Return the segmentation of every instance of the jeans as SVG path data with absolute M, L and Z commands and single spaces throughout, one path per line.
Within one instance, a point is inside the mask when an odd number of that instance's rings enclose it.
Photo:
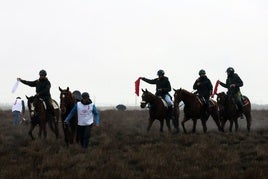
M 83 148 L 87 148 L 89 144 L 89 142 L 91 135 L 91 131 L 92 125 L 86 126 L 79 126 L 78 124 L 78 128 L 77 130 L 80 143 L 82 147 Z
M 14 111 L 12 112 L 13 114 L 13 124 L 14 126 L 18 126 L 20 121 L 20 111 Z
M 166 94 L 164 100 L 165 98 L 166 103 L 167 101 L 168 106 L 172 106 L 173 105 L 173 101 L 171 99 L 170 95 Z

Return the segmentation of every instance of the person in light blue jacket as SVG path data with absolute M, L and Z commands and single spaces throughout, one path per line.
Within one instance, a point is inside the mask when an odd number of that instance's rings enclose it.
M 87 92 L 83 92 L 85 93 L 82 93 L 82 97 L 81 101 L 77 102 L 70 112 L 66 118 L 64 122 L 68 126 L 70 121 L 73 116 L 77 114 L 78 120 L 78 125 L 77 132 L 81 146 L 84 148 L 87 148 L 89 144 L 89 142 L 91 135 L 91 129 L 94 123 L 97 125 L 95 126 L 99 126 L 100 121 L 99 117 L 99 113 L 95 105 L 96 104 L 93 104 Z

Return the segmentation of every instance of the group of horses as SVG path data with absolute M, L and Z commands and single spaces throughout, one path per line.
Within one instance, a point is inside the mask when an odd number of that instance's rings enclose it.
M 172 133 L 170 122 L 171 119 L 174 127 L 174 132 L 178 134 L 179 130 L 180 102 L 184 102 L 184 116 L 181 123 L 184 133 L 188 133 L 185 127 L 185 122 L 191 119 L 193 120 L 193 124 L 192 133 L 196 132 L 196 124 L 198 119 L 201 119 L 204 132 L 207 132 L 207 128 L 206 123 L 210 116 L 214 120 L 219 131 L 224 131 L 225 124 L 228 120 L 230 123 L 229 131 L 232 132 L 233 121 L 235 124 L 235 131 L 238 131 L 238 119 L 240 115 L 237 111 L 237 106 L 233 98 L 227 95 L 223 92 L 217 94 L 217 101 L 210 99 L 208 110 L 204 113 L 203 109 L 204 101 L 196 94 L 180 88 L 181 89 L 174 89 L 174 105 L 172 109 L 172 116 L 168 115 L 168 108 L 163 99 L 153 94 L 147 90 L 143 90 L 142 99 L 140 106 L 144 109 L 149 103 L 149 122 L 146 130 L 149 131 L 154 121 L 159 119 L 160 123 L 160 131 L 163 132 L 164 119 L 168 129 Z M 35 139 L 32 133 L 36 125 L 39 125 L 39 131 L 38 136 L 47 136 L 46 124 L 48 123 L 57 139 L 59 136 L 58 124 L 61 118 L 63 133 L 64 131 L 64 140 L 67 145 L 74 143 L 74 141 L 79 142 L 76 130 L 77 124 L 77 116 L 75 115 L 68 126 L 65 125 L 64 120 L 70 112 L 77 101 L 81 100 L 81 93 L 78 91 L 71 92 L 68 87 L 62 90 L 59 86 L 60 96 L 60 104 L 59 106 L 55 100 L 52 101 L 54 108 L 54 118 L 48 117 L 48 115 L 45 103 L 42 99 L 37 96 L 32 96 L 30 97 L 26 96 L 28 108 L 31 120 L 31 125 L 28 133 L 33 140 Z M 251 104 L 249 100 L 246 96 L 243 96 L 243 100 L 244 104 L 243 109 L 243 114 L 245 115 L 247 123 L 247 130 L 250 131 L 252 117 L 251 116 Z
M 58 124 L 61 118 L 63 133 L 64 131 L 64 140 L 67 145 L 74 143 L 74 141 L 79 142 L 76 130 L 77 126 L 77 116 L 75 115 L 70 121 L 70 125 L 65 125 L 64 121 L 65 119 L 72 109 L 76 102 L 81 100 L 81 93 L 78 91 L 71 92 L 68 87 L 65 89 L 61 89 L 59 86 L 60 94 L 60 106 L 54 99 L 52 102 L 54 109 L 54 117 L 50 118 L 47 111 L 45 103 L 42 99 L 37 96 L 29 96 L 31 97 L 26 96 L 27 100 L 27 104 L 31 121 L 30 129 L 28 133 L 33 141 L 35 138 L 32 133 L 32 132 L 37 125 L 39 125 L 39 130 L 38 135 L 40 139 L 42 137 L 46 138 L 47 134 L 46 124 L 48 123 L 52 131 L 55 135 L 57 139 L 59 137 L 59 133 Z
M 170 120 L 172 120 L 174 128 L 174 133 L 179 133 L 179 128 L 180 102 L 184 102 L 183 113 L 184 111 L 184 116 L 181 123 L 184 133 L 188 133 L 185 127 L 185 122 L 192 119 L 193 125 L 192 132 L 195 133 L 196 129 L 197 120 L 200 119 L 203 127 L 203 132 L 207 132 L 207 127 L 206 123 L 210 116 L 211 116 L 215 123 L 219 131 L 224 132 L 225 125 L 228 120 L 230 123 L 229 131 L 232 132 L 233 121 L 235 124 L 235 131 L 239 130 L 238 129 L 238 119 L 241 115 L 237 109 L 237 105 L 234 99 L 234 97 L 230 96 L 223 92 L 217 94 L 217 99 L 216 101 L 210 98 L 208 106 L 206 110 L 204 110 L 204 100 L 197 94 L 188 91 L 184 89 L 180 88 L 181 89 L 174 89 L 174 97 L 173 116 L 170 118 L 167 113 L 167 108 L 164 101 L 159 97 L 153 94 L 147 90 L 142 90 L 142 100 L 140 106 L 142 109 L 148 106 L 149 110 L 149 121 L 147 131 L 149 131 L 152 125 L 155 120 L 160 120 L 160 130 L 162 133 L 163 129 L 164 120 L 166 120 L 166 124 L 169 131 L 171 131 Z M 251 114 L 251 104 L 249 100 L 246 96 L 243 96 L 243 109 L 242 113 L 245 115 L 247 123 L 247 127 L 248 133 L 250 130 L 252 117 Z

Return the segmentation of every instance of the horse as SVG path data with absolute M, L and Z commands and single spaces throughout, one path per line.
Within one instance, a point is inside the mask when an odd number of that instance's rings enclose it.
M 209 106 L 207 111 L 204 116 L 204 114 L 203 103 L 197 95 L 188 91 L 184 89 L 181 88 L 177 90 L 176 89 L 172 89 L 175 91 L 174 96 L 174 108 L 178 108 L 180 102 L 182 101 L 184 104 L 184 117 L 182 122 L 181 123 L 185 134 L 186 132 L 187 134 L 184 123 L 192 118 L 193 122 L 193 126 L 192 131 L 194 134 L 196 131 L 196 127 L 197 119 L 201 119 L 202 124 L 203 128 L 203 132 L 205 133 L 207 132 L 207 128 L 206 123 L 210 115 L 211 115 L 217 126 L 219 131 L 223 131 L 223 130 L 220 124 L 219 117 L 218 107 L 217 102 L 212 99 L 210 99 Z
M 31 97 L 26 96 L 27 100 L 27 104 L 30 116 L 31 122 L 30 129 L 28 133 L 33 141 L 35 138 L 32 133 L 36 125 L 39 125 L 39 132 L 38 134 L 39 138 L 42 138 L 42 132 L 45 139 L 47 136 L 46 123 L 48 122 L 51 129 L 55 135 L 57 139 L 59 136 L 58 126 L 59 116 L 59 108 L 57 103 L 54 99 L 53 102 L 54 112 L 55 118 L 51 119 L 53 118 L 48 117 L 48 114 L 47 114 L 45 102 L 40 98 L 36 96 L 29 96 Z
M 76 138 L 76 142 L 78 142 L 78 138 L 76 130 L 77 130 L 77 115 L 74 116 L 70 121 L 70 125 L 66 126 L 64 123 L 64 121 L 68 115 L 70 113 L 76 102 L 76 96 L 77 94 L 75 92 L 75 95 L 69 90 L 69 87 L 65 88 L 67 89 L 61 89 L 59 86 L 60 94 L 60 102 L 61 118 L 64 135 L 65 144 L 68 146 L 68 145 L 73 143 L 74 141 L 75 136 Z
M 229 132 L 232 132 L 233 121 L 235 124 L 235 131 L 238 131 L 238 119 L 240 115 L 240 114 L 237 109 L 237 104 L 236 104 L 234 99 L 232 96 L 228 95 L 224 92 L 221 92 L 216 94 L 217 96 L 217 101 L 219 106 L 220 112 L 220 120 L 223 130 L 228 119 L 230 123 L 229 130 Z M 242 96 L 243 106 L 243 114 L 245 115 L 247 123 L 247 129 L 249 133 L 250 131 L 252 117 L 251 114 L 251 105 L 250 101 L 247 96 Z
M 166 120 L 166 124 L 168 128 L 169 132 L 171 132 L 170 122 L 170 118 L 168 116 L 168 109 L 167 105 L 164 104 L 167 103 L 163 101 L 163 99 L 153 94 L 146 89 L 147 90 L 143 90 L 142 88 L 143 93 L 142 96 L 142 100 L 139 107 L 144 108 L 149 104 L 149 117 L 148 121 L 149 121 L 147 128 L 147 131 L 149 131 L 153 123 L 156 119 L 160 121 L 160 132 L 164 132 L 163 131 L 164 118 Z M 178 118 L 179 114 L 178 111 L 173 111 L 174 118 L 173 119 L 173 124 L 176 130 L 175 133 L 179 132 L 178 123 Z

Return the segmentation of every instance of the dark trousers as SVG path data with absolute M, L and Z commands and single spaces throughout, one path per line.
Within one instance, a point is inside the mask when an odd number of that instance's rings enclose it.
M 87 148 L 89 144 L 89 140 L 91 136 L 91 132 L 92 124 L 91 125 L 85 126 L 79 126 L 78 124 L 78 128 L 77 131 L 80 143 L 83 148 Z

